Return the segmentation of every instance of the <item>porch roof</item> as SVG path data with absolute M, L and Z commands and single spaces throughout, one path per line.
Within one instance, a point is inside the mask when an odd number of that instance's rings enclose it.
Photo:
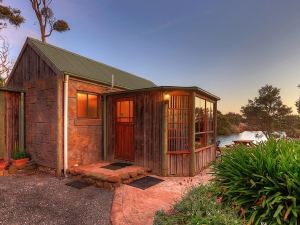
M 221 98 L 207 91 L 196 86 L 183 87 L 181 86 L 155 86 L 157 87 L 145 88 L 133 90 L 120 91 L 116 92 L 107 93 L 104 95 L 115 95 L 128 93 L 132 93 L 150 91 L 172 91 L 177 90 L 194 91 L 200 94 L 213 100 L 217 101 L 221 100 L 219 99 Z
M 21 89 L 18 89 L 6 87 L 0 87 L 0 91 L 9 92 L 13 92 L 24 93 L 25 91 Z

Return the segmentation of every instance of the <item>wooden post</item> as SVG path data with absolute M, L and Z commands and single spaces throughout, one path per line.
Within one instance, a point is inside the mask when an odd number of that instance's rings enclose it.
M 24 120 L 25 119 L 24 116 L 24 93 L 22 92 L 20 93 L 20 97 L 19 114 L 19 148 L 23 150 L 24 150 Z
M 103 113 L 102 111 L 103 115 L 103 160 L 107 160 L 107 97 L 105 94 L 103 97 L 103 105 L 102 109 L 103 107 Z
M 162 176 L 167 176 L 168 174 L 168 159 L 167 155 L 168 149 L 168 101 L 164 100 L 163 101 L 163 107 L 162 114 L 163 112 L 162 121 Z
M 192 92 L 191 96 L 190 107 L 190 130 L 189 134 L 190 142 L 190 170 L 189 172 L 190 176 L 194 176 L 195 174 L 195 137 L 195 92 Z
M 0 159 L 5 157 L 6 149 L 5 139 L 6 135 L 5 126 L 5 112 L 6 114 L 5 107 L 5 97 L 4 93 L 6 92 L 0 90 Z
M 217 145 L 216 147 L 217 135 L 217 102 L 218 101 L 214 102 L 214 109 L 213 113 L 214 121 L 214 161 L 216 157 L 216 152 L 217 148 L 216 150 Z

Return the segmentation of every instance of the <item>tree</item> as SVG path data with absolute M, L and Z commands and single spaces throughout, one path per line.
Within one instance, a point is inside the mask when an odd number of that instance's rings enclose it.
M 273 132 L 279 129 L 279 130 L 283 128 L 282 126 L 285 122 L 286 116 L 292 112 L 291 108 L 283 104 L 281 98 L 280 93 L 280 89 L 270 85 L 266 85 L 259 89 L 259 96 L 254 98 L 254 100 L 248 100 L 248 104 L 242 107 L 241 111 L 245 119 L 247 124 L 255 129 L 260 130 L 265 134 L 267 138 L 270 138 Z
M 41 36 L 41 40 L 46 43 L 46 38 L 50 36 L 51 36 L 52 32 L 55 31 L 60 32 L 64 32 L 70 30 L 69 26 L 67 22 L 63 20 L 58 20 L 54 17 L 54 13 L 50 7 L 51 2 L 52 4 L 52 0 L 30 0 L 33 9 L 35 13 L 39 23 Z
M 224 115 L 228 118 L 228 120 L 232 125 L 236 125 L 237 126 L 241 124 L 239 123 L 241 123 L 243 119 L 241 115 L 237 113 L 230 112 Z
M 9 45 L 5 38 L 4 38 L 0 36 L 0 43 L 1 41 L 0 48 L 0 87 L 4 85 L 5 81 L 9 75 L 11 71 L 13 66 L 13 62 L 9 59 Z
M 297 100 L 295 105 L 296 105 L 298 113 L 300 114 L 300 95 L 298 100 Z M 299 90 L 300 89 L 300 85 L 298 85 Z
M 231 127 L 231 125 L 227 117 L 225 116 L 227 115 L 223 115 L 218 109 L 217 114 L 217 135 L 228 135 L 232 134 Z
M 13 8 L 9 6 L 5 6 L 1 4 L 0 5 L 0 30 L 1 30 L 7 27 L 7 22 L 12 25 L 16 27 L 18 27 L 26 20 L 21 16 L 21 12 L 19 9 Z M 0 0 L 0 3 L 2 3 L 2 0 Z

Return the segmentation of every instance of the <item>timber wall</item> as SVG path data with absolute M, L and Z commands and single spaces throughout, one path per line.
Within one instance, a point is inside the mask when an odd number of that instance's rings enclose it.
M 20 97 L 20 93 L 4 91 L 0 89 L 0 159 L 10 160 L 13 152 L 19 145 L 19 117 Z
M 146 92 L 142 92 L 123 94 L 115 95 L 107 97 L 107 154 L 108 160 L 115 160 L 114 155 L 116 144 L 115 129 L 116 123 L 115 125 L 116 110 L 115 103 L 116 99 L 132 97 L 134 100 L 134 112 L 135 118 L 134 123 L 134 145 L 135 157 L 134 164 L 142 166 L 147 168 L 151 168 L 153 173 L 161 174 L 162 154 L 162 109 L 163 93 L 159 91 L 150 91 Z
M 29 46 L 27 46 L 16 67 L 8 83 L 8 87 L 17 88 L 25 90 L 25 148 L 31 155 L 33 160 L 40 165 L 55 168 L 56 166 L 57 132 L 57 115 L 58 117 L 57 88 L 58 76 L 39 55 L 39 54 Z

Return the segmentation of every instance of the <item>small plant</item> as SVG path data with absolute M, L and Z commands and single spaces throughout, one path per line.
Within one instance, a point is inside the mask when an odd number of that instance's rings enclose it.
M 243 225 L 243 220 L 238 214 L 238 209 L 232 207 L 228 204 L 223 204 L 220 195 L 219 197 L 220 190 L 215 184 L 209 184 L 211 185 L 200 186 L 190 191 L 180 202 L 176 204 L 174 208 L 171 212 L 167 213 L 163 211 L 157 211 L 154 222 L 155 225 L 204 225 L 202 224 L 209 225 Z
M 30 154 L 26 152 L 25 151 L 25 150 L 21 151 L 15 152 L 13 154 L 13 159 L 15 160 L 27 158 L 30 158 Z
M 26 152 L 26 150 L 24 148 L 18 147 L 16 143 L 15 142 L 15 146 L 14 150 L 15 149 L 12 156 L 13 159 L 16 160 L 28 158 L 30 158 L 30 154 Z

